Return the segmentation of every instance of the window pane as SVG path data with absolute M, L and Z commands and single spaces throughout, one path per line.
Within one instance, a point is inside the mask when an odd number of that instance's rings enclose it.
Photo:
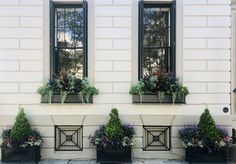
M 69 8 L 65 9 L 65 27 L 68 28 L 73 29 L 75 25 L 75 9 L 73 8 Z
M 163 70 L 169 71 L 169 66 L 170 44 L 170 8 L 168 7 L 155 7 L 148 5 L 149 6 L 145 6 L 143 13 L 143 51 L 144 51 L 142 55 L 142 67 L 143 75 L 147 73 L 154 73 L 161 69 Z
M 75 16 L 76 28 L 84 26 L 83 25 L 83 12 L 82 8 L 77 8 L 75 14 Z
M 64 73 L 73 73 L 78 77 L 83 78 L 84 56 L 84 26 L 83 28 L 84 15 L 82 6 L 66 5 L 57 5 L 55 9 L 55 23 L 54 32 L 55 36 L 54 49 L 54 56 L 55 64 L 54 73 L 58 75 L 63 72 Z
M 78 28 L 76 29 L 75 30 L 75 43 L 76 45 L 74 46 L 79 47 L 83 47 L 83 29 L 79 28 Z
M 169 50 L 167 49 L 169 48 L 162 48 L 154 49 L 146 48 L 145 50 L 144 48 L 143 67 L 143 73 L 145 74 L 150 73 L 154 73 L 160 70 L 164 70 L 167 71 L 168 63 L 168 55 L 167 55 Z
M 64 27 L 65 23 L 65 13 L 64 15 L 65 11 L 63 8 L 58 8 L 56 9 L 55 18 L 55 26 L 58 27 Z
M 57 57 L 57 72 L 58 74 L 63 73 L 68 73 L 66 74 L 73 73 L 78 77 L 82 78 L 83 76 L 83 50 L 81 49 L 76 50 L 74 49 L 59 49 L 55 52 L 58 54 Z
M 169 9 L 167 8 L 162 9 L 158 8 L 145 8 L 144 11 L 144 45 L 149 45 L 161 47 L 168 47 L 169 45 Z

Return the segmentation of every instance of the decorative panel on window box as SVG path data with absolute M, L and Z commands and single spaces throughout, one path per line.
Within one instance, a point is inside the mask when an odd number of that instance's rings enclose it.
M 140 95 L 142 96 L 137 95 L 133 95 L 132 97 L 133 103 L 169 103 L 184 104 L 186 103 L 185 98 L 185 96 L 180 97 L 176 97 L 175 101 L 174 99 L 173 101 L 173 97 L 169 95 L 164 95 L 161 99 L 158 95 L 154 94 L 150 94 L 148 95 Z
M 75 125 L 61 125 L 59 126 L 55 126 L 55 151 L 82 151 L 83 149 L 83 126 Z
M 82 100 L 82 98 L 77 94 L 68 94 L 64 103 L 93 103 L 93 96 L 91 96 L 87 99 L 89 100 Z M 61 95 L 59 94 L 54 94 L 52 98 L 51 104 L 52 103 L 61 103 Z M 47 95 L 42 95 L 41 98 L 41 103 L 49 103 L 49 99 Z
M 143 150 L 146 151 L 169 151 L 171 147 L 171 127 L 169 126 L 143 126 L 143 130 L 144 134 L 143 135 Z

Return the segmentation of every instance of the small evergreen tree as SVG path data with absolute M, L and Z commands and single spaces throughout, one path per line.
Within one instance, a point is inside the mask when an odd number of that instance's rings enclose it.
M 199 133 L 201 137 L 205 138 L 210 141 L 210 142 L 215 143 L 215 142 L 220 140 L 220 135 L 215 123 L 215 122 L 210 113 L 208 109 L 205 109 L 205 110 L 202 114 L 200 118 L 198 126 L 199 130 Z
M 105 126 L 105 134 L 108 139 L 122 139 L 124 135 L 124 130 L 123 132 L 121 121 L 119 117 L 118 110 L 115 108 L 114 107 L 111 111 L 110 115 L 109 113 L 110 118 L 108 122 Z
M 18 113 L 16 117 L 15 122 L 11 130 L 10 134 L 10 138 L 13 144 L 19 144 L 23 142 L 27 139 L 28 135 L 29 137 L 31 133 L 31 127 L 29 123 L 28 119 L 27 119 L 23 109 L 21 108 Z

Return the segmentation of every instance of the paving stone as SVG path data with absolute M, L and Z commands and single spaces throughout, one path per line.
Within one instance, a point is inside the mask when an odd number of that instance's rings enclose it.
M 146 164 L 164 164 L 164 161 L 159 159 L 154 159 L 148 160 L 150 159 L 147 159 L 143 160 L 143 163 Z
M 175 160 L 167 160 L 163 162 L 166 164 L 189 164 L 185 161 Z
M 87 160 L 71 160 L 67 163 L 70 164 L 95 164 L 96 162 L 97 161 Z
M 68 160 L 43 160 L 38 163 L 39 164 L 68 164 Z

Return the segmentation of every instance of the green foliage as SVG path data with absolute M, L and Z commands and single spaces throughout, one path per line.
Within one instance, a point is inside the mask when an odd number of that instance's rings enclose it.
M 159 90 L 158 95 L 159 101 L 162 103 L 164 99 L 165 93 L 160 91 Z
M 110 115 L 109 113 L 110 118 L 108 122 L 105 126 L 105 134 L 108 139 L 122 139 L 124 135 L 124 130 L 123 132 L 121 121 L 119 117 L 118 110 L 115 108 L 114 107 L 111 111 Z
M 78 94 L 81 98 L 83 102 L 88 102 L 90 97 L 98 94 L 98 90 L 94 87 L 90 85 L 88 79 L 85 78 L 82 80 L 74 75 L 72 74 L 66 75 L 68 74 L 61 74 L 61 76 L 56 78 L 51 79 L 45 84 L 41 87 L 38 88 L 37 92 L 43 96 L 45 95 L 48 97 L 49 101 L 50 104 L 53 96 L 53 94 L 59 93 L 61 97 L 60 96 L 62 105 L 64 103 L 66 99 L 68 94 L 72 93 L 73 94 Z
M 29 123 L 28 119 L 27 119 L 23 109 L 21 108 L 18 113 L 16 117 L 15 123 L 14 124 L 10 132 L 10 137 L 12 142 L 15 143 L 19 144 L 23 142 L 27 139 L 27 137 L 31 135 L 31 127 Z
M 202 114 L 200 118 L 198 126 L 199 130 L 200 137 L 201 136 L 207 137 L 205 138 L 213 143 L 218 142 L 219 142 L 221 138 L 219 132 L 219 131 L 216 125 L 214 120 L 211 115 L 208 109 L 205 109 L 205 110 Z
M 175 102 L 177 100 L 175 99 L 184 97 L 189 94 L 187 87 L 183 86 L 183 85 L 178 78 L 173 77 L 171 74 L 165 73 L 165 71 L 160 71 L 162 72 L 158 72 L 155 74 L 145 74 L 143 78 L 135 85 L 132 85 L 130 91 L 128 92 L 132 95 L 138 95 L 140 96 L 140 100 L 142 100 L 142 95 L 149 94 L 153 94 L 157 95 L 161 103 L 166 95 L 172 96 L 172 100 L 174 104 Z
M 144 94 L 143 89 L 144 85 L 143 81 L 139 81 L 136 85 L 132 85 L 130 91 L 128 92 L 132 95 L 139 95 L 140 99 L 140 104 L 142 101 L 142 95 Z
M 58 80 L 54 79 L 52 79 L 50 80 L 42 86 L 38 88 L 37 93 L 43 96 L 47 96 L 48 98 L 49 103 L 51 103 L 52 99 L 54 93 L 59 91 L 59 84 Z
M 82 89 L 79 93 L 80 98 L 81 96 L 82 102 L 89 102 L 89 98 L 94 95 L 98 95 L 98 93 L 99 93 L 97 89 L 89 84 L 89 82 L 87 78 L 84 78 L 82 81 Z

